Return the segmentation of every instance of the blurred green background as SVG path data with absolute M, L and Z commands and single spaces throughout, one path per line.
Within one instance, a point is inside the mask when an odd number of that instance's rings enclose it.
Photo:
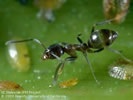
M 31 4 L 24 6 L 18 2 L 14 0 L 0 0 L 0 80 L 7 80 L 15 82 L 19 84 L 23 87 L 25 91 L 32 91 L 34 92 L 39 91 L 39 95 L 43 95 L 45 98 L 36 98 L 39 100 L 76 100 L 74 99 L 81 100 L 99 100 L 97 99 L 104 100 L 125 100 L 125 99 L 129 100 L 133 98 L 133 80 L 128 81 L 124 81 L 111 78 L 108 73 L 108 69 L 109 65 L 119 58 L 120 56 L 106 50 L 99 53 L 93 54 L 88 54 L 91 63 L 95 71 L 96 78 L 101 82 L 100 86 L 96 84 L 96 83 L 92 76 L 89 68 L 82 54 L 83 53 L 78 52 L 78 59 L 73 63 L 66 63 L 63 73 L 60 76 L 58 82 L 59 83 L 65 80 L 74 78 L 78 78 L 78 84 L 73 87 L 65 89 L 59 88 L 57 83 L 56 87 L 49 88 L 49 85 L 52 83 L 53 79 L 52 77 L 55 71 L 58 61 L 56 60 L 52 60 L 42 61 L 40 58 L 44 50 L 37 44 L 33 42 L 26 43 L 29 47 L 30 55 L 32 62 L 29 72 L 24 73 L 16 72 L 11 66 L 7 58 L 6 46 L 3 44 L 14 37 L 19 37 L 25 39 L 32 38 L 36 38 L 43 42 L 47 47 L 52 44 L 61 42 L 74 43 L 78 43 L 76 38 L 79 33 L 82 33 L 82 38 L 86 43 L 89 37 L 92 25 L 98 22 L 105 20 L 104 17 L 102 4 L 102 0 L 69 0 L 59 9 L 55 13 L 56 19 L 54 22 L 50 23 L 43 19 L 38 19 L 36 16 L 38 9 L 34 8 Z M 104 28 L 112 29 L 118 32 L 119 36 L 116 40 L 111 47 L 117 50 L 121 50 L 124 55 L 130 59 L 133 59 L 133 52 L 132 54 L 133 48 L 133 2 L 132 2 L 127 16 L 125 22 L 119 25 L 114 25 L 108 24 L 96 27 L 97 29 Z M 15 98 L 21 100 L 36 100 L 33 94 L 27 93 L 25 98 Z M 62 58 L 64 59 L 68 55 L 64 55 Z M 25 94 L 19 93 L 23 96 Z M 0 95 L 2 95 L 2 92 L 0 92 Z M 15 99 L 11 97 L 10 99 Z M 8 97 L 5 99 L 9 99 Z

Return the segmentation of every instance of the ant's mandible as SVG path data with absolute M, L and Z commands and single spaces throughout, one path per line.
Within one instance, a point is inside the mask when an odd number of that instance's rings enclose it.
M 114 31 L 109 29 L 105 29 L 95 30 L 95 27 L 98 25 L 100 25 L 111 22 L 113 19 L 109 20 L 107 20 L 93 25 L 91 32 L 90 38 L 87 43 L 84 43 L 80 38 L 81 33 L 77 36 L 77 40 L 81 43 L 79 44 L 71 44 L 67 43 L 53 44 L 46 48 L 44 44 L 42 43 L 37 39 L 33 39 L 19 40 L 15 40 L 7 41 L 6 44 L 7 45 L 11 43 L 18 43 L 23 42 L 34 41 L 42 46 L 45 50 L 42 57 L 43 60 L 52 59 L 56 59 L 60 61 L 60 62 L 57 67 L 55 72 L 54 77 L 53 85 L 56 85 L 56 82 L 59 74 L 63 71 L 64 65 L 66 61 L 73 61 L 77 58 L 76 51 L 78 51 L 82 52 L 90 68 L 92 74 L 96 82 L 99 83 L 95 76 L 93 69 L 90 62 L 89 61 L 87 54 L 87 52 L 90 53 L 94 53 L 99 52 L 105 49 L 105 48 L 112 52 L 113 52 L 120 55 L 123 58 L 128 61 L 130 61 L 118 51 L 110 48 L 109 47 L 117 37 L 118 35 L 118 33 Z M 66 58 L 65 58 L 64 62 L 60 57 L 65 53 L 66 53 L 70 56 Z

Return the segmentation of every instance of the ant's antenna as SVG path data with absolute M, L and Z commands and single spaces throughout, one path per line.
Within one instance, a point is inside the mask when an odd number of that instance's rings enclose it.
M 45 45 L 44 44 L 40 42 L 41 41 L 35 38 L 31 39 L 21 40 L 14 40 L 8 41 L 4 44 L 7 45 L 11 43 L 17 43 L 26 42 L 33 41 L 39 44 L 45 49 L 46 49 Z

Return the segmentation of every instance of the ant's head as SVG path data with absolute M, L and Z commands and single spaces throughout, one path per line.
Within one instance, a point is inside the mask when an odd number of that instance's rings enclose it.
M 53 57 L 51 53 L 51 50 L 50 49 L 46 49 L 43 54 L 42 57 L 43 60 L 51 59 Z
M 54 59 L 59 57 L 63 55 L 64 53 L 62 46 L 58 44 L 53 44 L 51 45 L 45 50 L 42 58 L 43 60 L 50 59 Z

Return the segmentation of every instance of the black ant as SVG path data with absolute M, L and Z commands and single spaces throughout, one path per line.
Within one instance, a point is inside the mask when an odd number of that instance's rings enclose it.
M 108 21 L 101 22 L 93 25 L 91 32 L 90 38 L 87 43 L 84 43 L 80 38 L 81 33 L 77 36 L 77 40 L 81 43 L 79 44 L 71 44 L 67 43 L 53 44 L 46 48 L 44 44 L 43 44 L 37 39 L 31 39 L 21 40 L 13 41 L 15 40 L 8 41 L 7 40 L 6 45 L 12 43 L 18 43 L 22 42 L 35 41 L 35 42 L 40 44 L 45 50 L 42 57 L 43 60 L 52 59 L 58 59 L 60 62 L 57 67 L 54 76 L 54 80 L 53 84 L 55 85 L 59 74 L 63 71 L 64 65 L 66 61 L 73 61 L 77 59 L 76 51 L 78 51 L 82 52 L 91 70 L 91 72 L 96 82 L 99 83 L 95 76 L 93 69 L 90 62 L 89 61 L 87 54 L 87 52 L 90 53 L 94 53 L 99 52 L 105 49 L 105 48 L 115 53 L 120 55 L 123 59 L 130 61 L 118 51 L 110 48 L 109 47 L 114 41 L 117 38 L 118 34 L 118 33 L 114 31 L 109 29 L 105 29 L 95 30 L 95 27 L 98 25 L 100 25 L 111 22 L 113 20 L 106 20 Z M 60 57 L 65 53 L 66 53 L 71 56 L 66 58 L 65 58 L 64 62 Z

